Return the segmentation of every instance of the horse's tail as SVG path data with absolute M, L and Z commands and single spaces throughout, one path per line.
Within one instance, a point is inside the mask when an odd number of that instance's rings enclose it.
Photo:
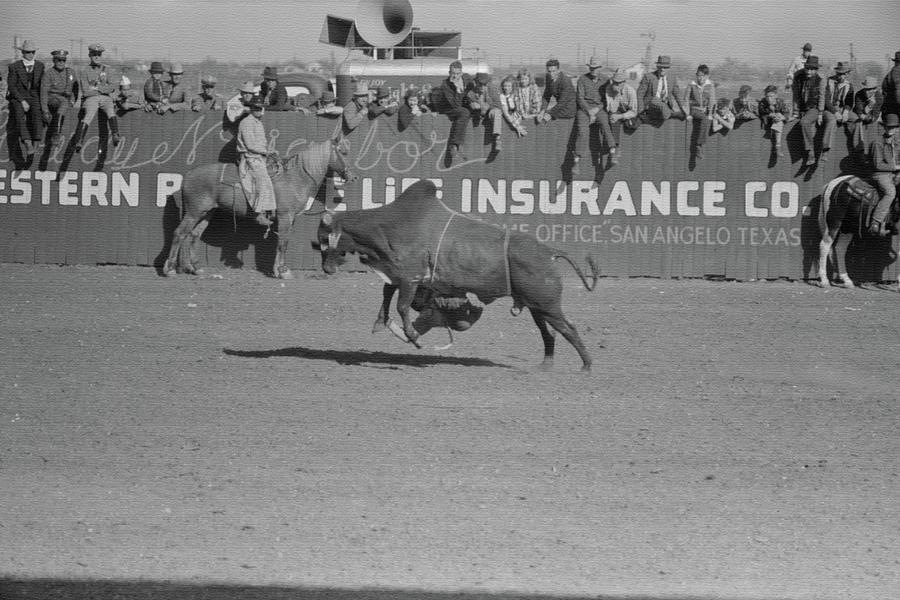
M 561 253 L 557 254 L 554 254 L 552 258 L 555 259 L 561 258 L 567 261 L 572 267 L 580 278 L 583 284 L 588 291 L 593 291 L 596 286 L 600 273 L 600 269 L 592 255 L 588 253 L 586 260 L 590 269 L 592 280 L 590 284 L 580 268 L 568 255 Z

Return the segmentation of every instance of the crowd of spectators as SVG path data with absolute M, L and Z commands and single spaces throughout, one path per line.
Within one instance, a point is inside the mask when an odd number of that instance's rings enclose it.
M 851 65 L 838 61 L 830 75 L 820 73 L 820 63 L 808 42 L 789 66 L 785 78 L 786 100 L 775 83 L 766 86 L 760 99 L 753 98 L 750 85 L 742 85 L 736 98 L 718 97 L 709 66 L 700 63 L 693 79 L 683 84 L 671 72 L 672 58 L 662 54 L 634 88 L 621 70 L 605 76 L 598 56 L 591 57 L 584 73 L 574 78 L 563 72 L 557 59 L 547 60 L 543 90 L 526 68 L 495 82 L 488 73 L 467 74 L 459 61 L 450 62 L 448 76 L 434 89 L 410 87 L 401 91 L 382 87 L 372 90 L 359 81 L 348 104 L 339 107 L 332 91 L 326 91 L 309 106 L 291 99 L 275 67 L 265 67 L 260 85 L 247 81 L 227 102 L 216 90 L 217 79 L 209 74 L 201 78 L 201 91 L 194 95 L 182 81 L 184 70 L 177 61 L 167 68 L 154 60 L 141 90 L 134 89 L 128 76 L 116 77 L 102 61 L 103 45 L 89 45 L 89 63 L 77 70 L 68 66 L 66 50 L 53 50 L 51 68 L 35 58 L 37 47 L 28 39 L 18 48 L 23 58 L 10 64 L 6 84 L 13 132 L 29 157 L 46 139 L 58 146 L 69 107 L 79 106 L 78 121 L 72 140 L 76 151 L 81 151 L 86 131 L 99 112 L 105 115 L 114 146 L 120 143 L 117 117 L 136 109 L 161 115 L 183 111 L 224 111 L 228 121 L 238 123 L 256 104 L 269 111 L 290 111 L 340 120 L 344 135 L 351 133 L 364 119 L 395 118 L 398 132 L 410 128 L 423 113 L 437 112 L 451 121 L 445 158 L 448 165 L 467 158 L 461 154 L 469 126 L 484 125 L 493 155 L 502 151 L 504 133 L 510 131 L 518 137 L 527 135 L 529 122 L 537 126 L 552 121 L 573 120 L 573 146 L 570 162 L 573 175 L 580 175 L 583 160 L 591 156 L 590 140 L 593 134 L 602 141 L 595 169 L 609 169 L 618 164 L 623 154 L 621 130 L 630 131 L 645 123 L 657 126 L 672 118 L 686 121 L 690 130 L 691 161 L 703 160 L 703 148 L 709 135 L 724 135 L 745 122 L 757 120 L 763 133 L 772 141 L 772 156 L 784 157 L 784 126 L 796 120 L 802 133 L 803 164 L 807 167 L 829 160 L 838 127 L 845 129 L 854 151 L 867 156 L 871 169 L 898 171 L 894 138 L 867 140 L 863 126 L 900 113 L 900 50 L 893 56 L 894 68 L 880 81 L 868 75 L 856 90 L 849 77 Z M 892 146 L 881 167 L 877 167 L 876 147 L 890 139 Z M 814 140 L 822 139 L 818 156 Z

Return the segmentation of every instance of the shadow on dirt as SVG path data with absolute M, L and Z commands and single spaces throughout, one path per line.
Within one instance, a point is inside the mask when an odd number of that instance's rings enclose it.
M 585 600 L 589 598 L 596 600 L 712 600 L 712 597 L 689 595 L 614 595 L 571 596 L 536 594 L 460 592 L 435 592 L 393 589 L 353 589 L 211 584 L 192 584 L 161 581 L 104 581 L 52 579 L 20 580 L 0 579 L 0 596 L 5 600 L 60 600 L 64 599 L 119 600 L 372 600 Z M 730 597 L 725 600 L 748 600 L 748 597 Z M 715 596 L 721 600 L 725 597 Z
M 379 351 L 347 350 L 326 350 L 301 347 L 290 347 L 281 349 L 248 351 L 223 348 L 225 355 L 250 358 L 293 357 L 306 359 L 329 360 L 342 365 L 361 366 L 376 364 L 381 364 L 396 368 L 403 366 L 424 367 L 445 364 L 472 367 L 493 367 L 509 369 L 513 369 L 512 366 L 483 359 L 468 357 L 458 357 L 422 354 L 398 354 Z

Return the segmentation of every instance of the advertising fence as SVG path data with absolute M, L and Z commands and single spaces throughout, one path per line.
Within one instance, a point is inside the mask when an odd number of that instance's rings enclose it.
M 819 237 L 817 218 L 822 189 L 831 178 L 854 170 L 848 135 L 839 127 L 829 161 L 804 168 L 801 133 L 795 121 L 786 132 L 786 156 L 778 157 L 757 121 L 746 122 L 726 135 L 710 134 L 702 161 L 690 158 L 691 123 L 674 120 L 657 127 L 646 124 L 622 136 L 620 164 L 607 169 L 596 168 L 598 144 L 593 140 L 594 156 L 581 160 L 580 174 L 573 178 L 567 157 L 572 146 L 572 120 L 529 126 L 525 138 L 504 129 L 502 151 L 492 155 L 488 130 L 470 125 L 461 159 L 447 166 L 444 154 L 450 124 L 445 116 L 426 113 L 401 133 L 393 116 L 365 122 L 350 134 L 352 168 L 357 179 L 341 184 L 328 179 L 311 211 L 370 209 L 392 202 L 409 184 L 424 177 L 435 181 L 443 202 L 465 214 L 526 233 L 577 258 L 592 252 L 605 275 L 750 279 L 815 277 Z M 161 265 L 179 217 L 178 192 L 183 174 L 202 163 L 235 161 L 233 130 L 218 113 L 129 114 L 119 119 L 123 141 L 116 148 L 102 135 L 103 123 L 92 124 L 83 153 L 77 155 L 70 146 L 45 147 L 27 163 L 8 129 L 8 112 L 0 112 L 0 132 L 7 137 L 0 146 L 0 261 L 24 263 Z M 274 256 L 274 236 L 263 239 L 263 229 L 249 220 L 218 213 L 197 247 L 203 264 L 267 268 Z M 284 157 L 303 149 L 308 142 L 329 138 L 339 130 L 339 121 L 321 117 L 269 112 L 263 118 L 271 145 Z M 861 236 L 847 255 L 851 278 L 873 281 L 897 278 L 895 240 Z M 290 246 L 288 264 L 294 268 L 318 269 L 318 254 L 311 246 L 319 215 L 301 215 Z M 880 134 L 879 124 L 866 130 L 866 140 Z

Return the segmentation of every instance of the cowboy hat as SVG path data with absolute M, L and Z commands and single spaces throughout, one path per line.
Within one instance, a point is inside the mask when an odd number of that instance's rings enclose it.
M 805 62 L 804 67 L 807 69 L 819 69 L 819 61 L 818 56 L 810 55 Z
M 845 62 L 839 61 L 834 69 L 837 74 L 842 74 L 850 72 L 852 70 L 850 66 Z
M 660 55 L 657 60 L 656 66 L 662 68 L 671 68 L 671 60 L 670 56 L 666 55 Z
M 589 62 L 585 65 L 590 69 L 602 68 L 602 64 L 599 62 L 599 58 L 596 56 L 592 56 Z
M 160 74 L 164 72 L 164 68 L 161 62 L 157 61 L 153 61 L 150 66 L 149 71 L 151 73 L 160 73 Z
M 101 55 L 105 50 L 104 45 L 97 43 L 89 45 L 88 51 L 89 49 L 89 55 Z
M 21 47 L 17 48 L 23 53 L 32 52 L 36 52 L 37 48 L 31 40 L 24 40 Z
M 241 93 L 255 93 L 255 87 L 252 81 L 247 81 L 242 84 L 238 91 Z
M 269 66 L 265 66 L 262 76 L 265 79 L 270 79 L 277 80 L 278 78 L 277 67 Z
M 354 97 L 369 96 L 369 89 L 367 85 L 363 82 L 357 82 L 353 95 Z
M 880 86 L 878 80 L 875 76 L 866 76 L 862 83 L 862 89 L 874 89 Z
M 184 71 L 182 67 L 181 63 L 173 63 L 169 69 L 168 73 L 173 74 L 183 74 Z
M 617 70 L 612 75 L 611 79 L 613 83 L 621 83 L 627 81 L 627 77 L 625 73 Z
M 886 128 L 893 128 L 900 127 L 900 117 L 895 113 L 887 113 L 883 118 L 883 126 Z

